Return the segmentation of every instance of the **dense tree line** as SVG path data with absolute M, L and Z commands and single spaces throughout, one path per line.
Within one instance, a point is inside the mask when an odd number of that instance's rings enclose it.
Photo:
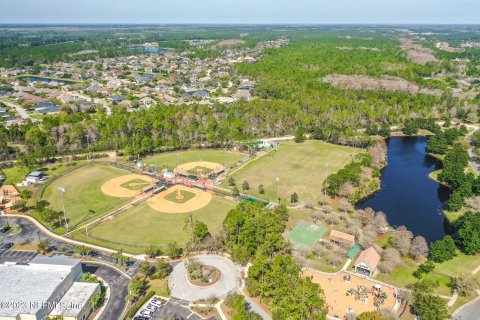
M 271 307 L 274 319 L 326 319 L 326 310 L 320 287 L 309 279 L 301 276 L 301 270 L 289 252 L 289 246 L 285 241 L 282 236 L 288 216 L 286 207 L 278 207 L 273 210 L 267 209 L 260 204 L 247 203 L 239 205 L 228 213 L 223 224 L 226 238 L 225 242 L 227 250 L 235 261 L 245 263 L 250 260 L 252 264 L 248 270 L 247 288 L 250 294 L 258 297 Z

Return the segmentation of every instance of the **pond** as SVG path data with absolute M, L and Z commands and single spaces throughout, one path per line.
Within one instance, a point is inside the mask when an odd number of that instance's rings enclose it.
M 163 48 L 161 48 L 153 46 L 132 46 L 127 48 L 130 50 L 140 50 L 147 53 L 173 53 L 174 51 L 173 49 Z
M 392 137 L 387 141 L 388 151 L 388 165 L 382 170 L 381 183 L 381 189 L 369 198 L 360 203 L 358 207 L 363 209 L 369 207 L 377 211 L 383 211 L 387 216 L 390 225 L 395 226 L 404 225 L 416 235 L 422 235 L 430 242 L 440 239 L 446 234 L 451 232 L 451 227 L 449 222 L 442 213 L 445 204 L 449 197 L 449 189 L 429 178 L 428 174 L 442 167 L 441 162 L 426 153 L 427 137 Z
M 25 76 L 23 77 L 19 77 L 19 78 L 29 82 L 43 82 L 45 83 L 56 82 L 63 85 L 68 84 L 73 84 L 77 82 L 73 81 L 65 80 L 49 78 L 36 76 Z

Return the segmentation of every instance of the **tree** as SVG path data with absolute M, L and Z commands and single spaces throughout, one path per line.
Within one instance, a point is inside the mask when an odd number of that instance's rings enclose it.
M 371 311 L 369 312 L 365 312 L 359 315 L 356 319 L 359 320 L 388 320 L 388 319 L 381 315 L 380 311 Z
M 51 247 L 47 241 L 43 241 L 39 243 L 38 242 L 37 248 L 37 252 L 44 255 L 45 254 L 51 251 Z
M 29 201 L 27 200 L 31 199 L 33 193 L 32 192 L 32 191 L 25 189 L 20 192 L 20 198 L 25 201 Z
M 299 198 L 296 192 L 295 192 L 291 195 L 290 200 L 290 202 L 293 203 L 297 203 L 299 199 Z
M 428 245 L 424 237 L 420 236 L 416 236 L 412 241 L 410 249 L 410 253 L 414 258 L 416 260 L 427 257 L 429 252 Z
M 430 247 L 430 259 L 437 263 L 441 263 L 445 261 L 453 259 L 457 254 L 456 252 L 457 248 L 451 236 L 447 235 L 443 239 L 433 242 Z
M 245 180 L 242 184 L 242 190 L 245 191 L 249 190 L 250 188 L 249 183 Z
M 171 273 L 172 269 L 172 267 L 167 262 L 160 260 L 157 262 L 156 269 L 157 273 L 160 279 L 162 279 L 169 275 Z
M 239 197 L 240 195 L 240 193 L 237 187 L 234 187 L 232 190 L 232 195 L 235 197 Z
M 261 184 L 258 186 L 258 190 L 259 194 L 263 195 L 264 193 L 265 195 L 265 192 L 263 184 Z
M 405 226 L 399 226 L 396 231 L 395 229 L 394 235 L 390 240 L 391 245 L 398 249 L 403 256 L 405 256 L 409 253 L 413 236 L 412 232 L 408 230 Z
M 232 291 L 227 294 L 225 301 L 225 305 L 232 310 L 232 320 L 261 320 L 262 318 L 261 316 L 249 309 L 247 302 L 245 300 L 244 296 Z
M 176 259 L 180 257 L 182 253 L 182 250 L 175 241 L 168 243 L 164 253 L 172 259 Z
M 447 305 L 445 300 L 439 297 L 432 294 L 434 288 L 438 286 L 438 284 L 432 280 L 424 279 L 414 284 L 412 289 L 413 293 L 411 306 L 415 314 L 421 316 L 423 320 L 444 320 L 449 318 Z
M 476 213 L 468 212 L 458 220 L 458 233 L 457 240 L 462 250 L 467 254 L 474 254 L 480 252 L 480 213 L 478 212 Z
M 228 180 L 228 185 L 231 186 L 235 186 L 236 184 L 235 180 L 231 175 Z
M 147 280 L 142 277 L 137 275 L 131 279 L 129 284 L 128 286 L 129 294 L 126 298 L 130 301 L 135 301 L 138 297 L 139 296 L 145 293 L 148 287 L 148 283 Z
M 184 230 L 190 234 L 190 236 L 192 243 L 197 244 L 204 240 L 209 234 L 208 227 L 205 223 L 195 218 L 191 215 L 185 219 L 185 223 Z
M 458 277 L 451 277 L 450 282 L 450 286 L 452 289 L 457 291 L 460 296 L 467 296 L 475 292 L 479 285 L 478 281 L 473 275 L 469 274 L 465 274 Z
M 305 141 L 304 130 L 302 126 L 298 126 L 295 132 L 295 135 L 294 140 L 296 143 L 300 143 Z
M 148 277 L 154 274 L 155 272 L 155 267 L 148 262 L 146 261 L 145 261 L 138 264 L 139 271 L 147 277 Z
M 102 295 L 98 294 L 94 294 L 89 300 L 88 303 L 90 307 L 94 310 L 98 308 L 101 304 L 103 300 L 103 299 Z
M 160 254 L 161 254 L 161 250 L 158 248 L 154 247 L 150 245 L 146 248 L 145 254 L 146 253 L 149 258 L 154 258 Z
M 80 245 L 81 246 L 77 246 L 74 248 L 74 252 L 80 254 L 82 256 L 88 256 L 92 254 L 93 252 L 94 251 L 90 248 L 86 246 Z

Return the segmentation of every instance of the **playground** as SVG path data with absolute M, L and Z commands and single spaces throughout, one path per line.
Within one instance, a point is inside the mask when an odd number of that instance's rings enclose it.
M 305 221 L 301 221 L 295 228 L 288 233 L 287 238 L 296 246 L 300 246 L 306 248 L 310 248 L 314 246 L 321 238 L 327 230 L 325 227 L 318 225 L 313 224 Z
M 393 310 L 396 304 L 395 289 L 364 277 L 344 272 L 333 274 L 322 273 L 311 269 L 304 269 L 303 276 L 311 278 L 313 282 L 319 284 L 323 290 L 328 308 L 328 315 L 342 318 L 351 311 L 358 315 L 364 312 L 373 311 L 379 309 L 386 309 Z

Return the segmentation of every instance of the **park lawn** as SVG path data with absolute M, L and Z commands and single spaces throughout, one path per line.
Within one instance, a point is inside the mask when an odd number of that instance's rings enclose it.
M 153 280 L 149 279 L 149 291 L 154 291 L 156 295 L 158 295 L 162 297 L 168 297 L 170 296 L 169 292 L 168 283 L 168 277 L 166 277 L 162 279 L 155 279 Z
M 423 278 L 431 279 L 439 282 L 439 287 L 435 289 L 435 293 L 445 295 L 452 295 L 451 290 L 448 284 L 450 281 L 450 277 L 458 276 L 470 273 L 480 265 L 480 256 L 472 256 L 466 255 L 460 252 L 456 252 L 459 254 L 454 258 L 441 264 L 436 263 L 434 271 Z M 393 272 L 388 275 L 379 274 L 375 277 L 381 281 L 392 284 L 399 287 L 404 287 L 414 282 L 418 281 L 412 274 L 417 268 L 420 263 L 408 258 L 404 258 L 402 263 L 395 268 Z
M 225 153 L 226 155 L 226 159 L 227 167 L 230 167 L 234 165 L 242 159 L 248 156 L 247 154 L 239 152 L 226 151 L 209 149 L 210 150 L 193 150 L 173 152 L 164 153 L 149 157 L 144 160 L 145 163 L 152 166 L 156 163 L 158 169 L 168 168 L 170 171 L 177 167 L 177 164 L 182 164 L 199 161 L 205 161 L 212 162 L 224 165 L 225 161 Z
M 125 201 L 125 198 L 112 197 L 105 194 L 101 191 L 101 186 L 107 181 L 113 178 L 127 174 L 128 172 L 115 168 L 104 165 L 96 164 L 84 166 L 60 176 L 46 187 L 41 198 L 47 200 L 55 210 L 62 210 L 61 198 L 57 187 L 62 187 L 65 189 L 64 198 L 66 212 L 70 228 L 82 221 L 81 220 L 94 213 L 108 208 Z
M 150 208 L 146 202 L 136 207 L 115 217 L 111 220 L 87 231 L 92 235 L 98 239 L 88 238 L 89 242 L 101 241 L 98 243 L 105 246 L 111 246 L 108 241 L 113 241 L 120 244 L 114 246 L 115 250 L 122 248 L 122 243 L 124 249 L 135 253 L 144 251 L 144 247 L 151 245 L 161 247 L 172 241 L 182 244 L 188 242 L 188 234 L 184 231 L 185 219 L 191 214 L 201 221 L 207 224 L 209 231 L 214 234 L 221 230 L 223 221 L 228 211 L 236 206 L 235 202 L 214 195 L 211 202 L 205 207 L 194 212 L 188 213 L 163 213 Z M 83 241 L 86 237 L 81 237 Z
M 279 189 L 281 198 L 290 201 L 290 196 L 294 191 L 298 194 L 300 204 L 309 201 L 316 202 L 320 197 L 323 183 L 327 176 L 338 171 L 351 161 L 353 156 L 361 151 L 360 149 L 335 145 L 313 140 L 300 143 L 287 142 L 280 145 L 278 150 L 274 150 L 263 156 L 250 162 L 241 169 L 231 175 L 235 180 L 240 190 L 244 180 L 249 183 L 250 189 L 246 193 L 271 200 L 277 200 L 277 185 L 276 178 L 279 177 Z M 257 188 L 262 183 L 266 194 L 260 195 Z M 228 188 L 228 181 L 224 180 L 223 186 Z
M 28 173 L 26 169 L 24 169 L 17 167 L 13 167 L 11 168 L 7 168 L 1 169 L 6 178 L 5 182 L 4 183 L 5 185 L 10 184 L 15 185 L 22 182 Z

